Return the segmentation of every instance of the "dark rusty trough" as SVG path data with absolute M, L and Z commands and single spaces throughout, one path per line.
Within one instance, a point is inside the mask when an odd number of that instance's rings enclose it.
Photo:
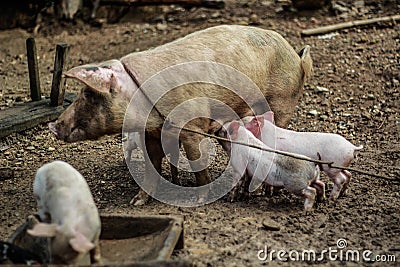
M 130 266 L 134 267 L 145 266 L 191 266 L 191 264 L 186 262 L 179 262 L 169 260 L 174 249 L 183 249 L 183 218 L 178 216 L 157 215 L 149 216 L 115 215 L 110 215 L 101 215 L 102 229 L 100 240 L 100 245 L 102 257 L 102 264 L 97 264 L 94 266 Z M 44 262 L 48 261 L 47 239 L 34 237 L 27 234 L 26 230 L 32 228 L 37 221 L 36 217 L 30 215 L 26 222 L 18 228 L 10 237 L 8 241 L 20 247 L 34 252 L 42 258 Z

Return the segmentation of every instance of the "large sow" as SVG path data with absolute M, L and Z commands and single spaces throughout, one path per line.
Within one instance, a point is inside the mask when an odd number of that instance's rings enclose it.
M 275 32 L 254 27 L 233 25 L 222 25 L 195 32 L 182 38 L 150 50 L 130 54 L 120 59 L 76 67 L 67 72 L 66 76 L 80 81 L 86 85 L 77 99 L 55 122 L 48 125 L 58 139 L 70 142 L 97 138 L 104 135 L 121 132 L 126 109 L 133 96 L 137 105 L 129 108 L 129 115 L 134 124 L 129 126 L 131 131 L 139 131 L 141 126 L 146 125 L 146 147 L 151 161 L 156 170 L 160 171 L 162 159 L 165 154 L 162 149 L 160 130 L 164 121 L 163 115 L 167 115 L 177 106 L 191 99 L 203 99 L 194 105 L 185 105 L 182 121 L 192 114 L 198 117 L 187 122 L 186 127 L 206 133 L 214 133 L 220 129 L 222 124 L 235 118 L 222 111 L 220 106 L 206 100 L 209 99 L 226 104 L 241 118 L 255 113 L 261 114 L 270 109 L 262 104 L 266 100 L 276 116 L 276 124 L 281 127 L 285 127 L 289 121 L 300 96 L 305 82 L 312 72 L 312 62 L 309 51 L 309 46 L 305 46 L 297 53 L 281 35 Z M 169 91 L 156 103 L 150 103 L 148 95 L 158 88 L 153 88 L 144 93 L 141 87 L 150 77 L 176 64 L 183 64 L 191 62 L 205 62 L 218 63 L 236 70 L 251 80 L 260 90 L 259 95 L 248 92 L 245 85 L 239 83 L 237 89 L 246 97 L 248 106 L 241 97 L 224 87 L 217 84 L 196 82 L 179 86 Z M 187 154 L 187 158 L 193 162 L 192 167 L 198 170 L 195 174 L 198 186 L 209 183 L 208 170 L 200 167 L 204 165 L 199 148 L 203 136 L 182 130 L 178 136 Z M 147 118 L 143 111 L 148 104 L 156 104 L 157 110 L 153 110 Z M 178 80 L 189 73 L 172 73 L 169 80 Z M 136 199 L 140 204 L 148 197 L 141 191 Z M 215 70 L 211 68 L 207 73 L 211 76 L 216 75 Z M 192 68 L 192 74 L 201 69 Z M 176 134 L 177 129 L 170 129 L 171 133 Z M 221 79 L 229 78 L 228 74 Z

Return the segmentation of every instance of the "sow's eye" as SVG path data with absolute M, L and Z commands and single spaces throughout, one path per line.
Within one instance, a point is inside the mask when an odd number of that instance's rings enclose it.
M 83 94 L 84 98 L 89 98 L 93 97 L 94 93 L 93 90 L 90 89 L 86 87 L 83 91 Z

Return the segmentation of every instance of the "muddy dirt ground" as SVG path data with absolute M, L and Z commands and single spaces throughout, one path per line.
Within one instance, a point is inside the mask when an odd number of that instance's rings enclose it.
M 318 204 L 312 214 L 303 214 L 303 201 L 284 191 L 273 197 L 255 196 L 245 201 L 229 203 L 224 198 L 209 205 L 195 208 L 179 208 L 154 201 L 143 207 L 130 206 L 129 202 L 139 189 L 123 162 L 121 135 L 107 136 L 100 140 L 69 144 L 56 140 L 44 125 L 0 139 L 0 166 L 13 168 L 13 172 L 2 172 L 0 178 L 0 239 L 4 241 L 25 218 L 36 211 L 36 204 L 32 194 L 32 184 L 35 172 L 42 164 L 57 159 L 67 161 L 80 171 L 87 180 L 99 209 L 102 213 L 145 214 L 177 214 L 185 217 L 185 249 L 173 253 L 174 260 L 186 260 L 198 266 L 255 266 L 269 263 L 290 266 L 296 262 L 283 263 L 277 259 L 260 261 L 256 253 L 267 245 L 269 250 L 314 250 L 318 252 L 337 248 L 337 239 L 346 239 L 347 247 L 343 250 L 371 250 L 374 254 L 395 255 L 400 262 L 400 195 L 399 191 L 400 161 L 399 131 L 400 127 L 400 26 L 393 23 L 384 23 L 343 30 L 330 35 L 307 37 L 300 37 L 300 30 L 345 21 L 397 14 L 400 10 L 400 1 L 343 1 L 334 14 L 326 8 L 317 11 L 297 12 L 281 9 L 285 1 L 227 1 L 226 9 L 212 10 L 202 8 L 184 9 L 177 6 L 134 10 L 118 24 L 91 25 L 79 19 L 74 22 L 56 22 L 44 14 L 42 24 L 35 35 L 39 58 L 41 82 L 44 95 L 49 96 L 56 43 L 65 42 L 70 45 L 69 67 L 120 57 L 128 53 L 148 49 L 209 26 L 224 24 L 250 24 L 280 32 L 297 50 L 307 43 L 311 46 L 315 73 L 306 86 L 289 128 L 301 131 L 321 131 L 341 134 L 355 144 L 365 146 L 351 166 L 372 173 L 384 175 L 398 181 L 394 182 L 353 172 L 349 194 L 335 202 L 326 201 Z M 0 110 L 28 100 L 29 87 L 25 51 L 25 39 L 33 35 L 33 29 L 0 30 Z M 280 231 L 268 231 L 262 226 L 265 219 L 272 220 L 280 226 Z M 355 265 L 357 262 L 333 261 L 326 257 L 322 262 L 327 265 Z M 219 150 L 218 159 L 211 168 L 217 168 L 226 162 L 226 155 Z M 81 86 L 68 80 L 68 92 L 78 92 Z M 392 265 L 397 263 L 379 262 L 375 266 Z M 183 180 L 190 175 L 182 172 L 181 176 Z M 324 182 L 331 184 L 324 175 Z M 306 264 L 300 260 L 298 266 Z

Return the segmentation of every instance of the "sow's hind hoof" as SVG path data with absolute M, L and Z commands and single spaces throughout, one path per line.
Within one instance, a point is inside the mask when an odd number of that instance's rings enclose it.
M 129 204 L 136 206 L 142 206 L 149 203 L 151 201 L 151 197 L 145 192 L 146 191 L 140 190 L 138 194 L 132 198 Z

